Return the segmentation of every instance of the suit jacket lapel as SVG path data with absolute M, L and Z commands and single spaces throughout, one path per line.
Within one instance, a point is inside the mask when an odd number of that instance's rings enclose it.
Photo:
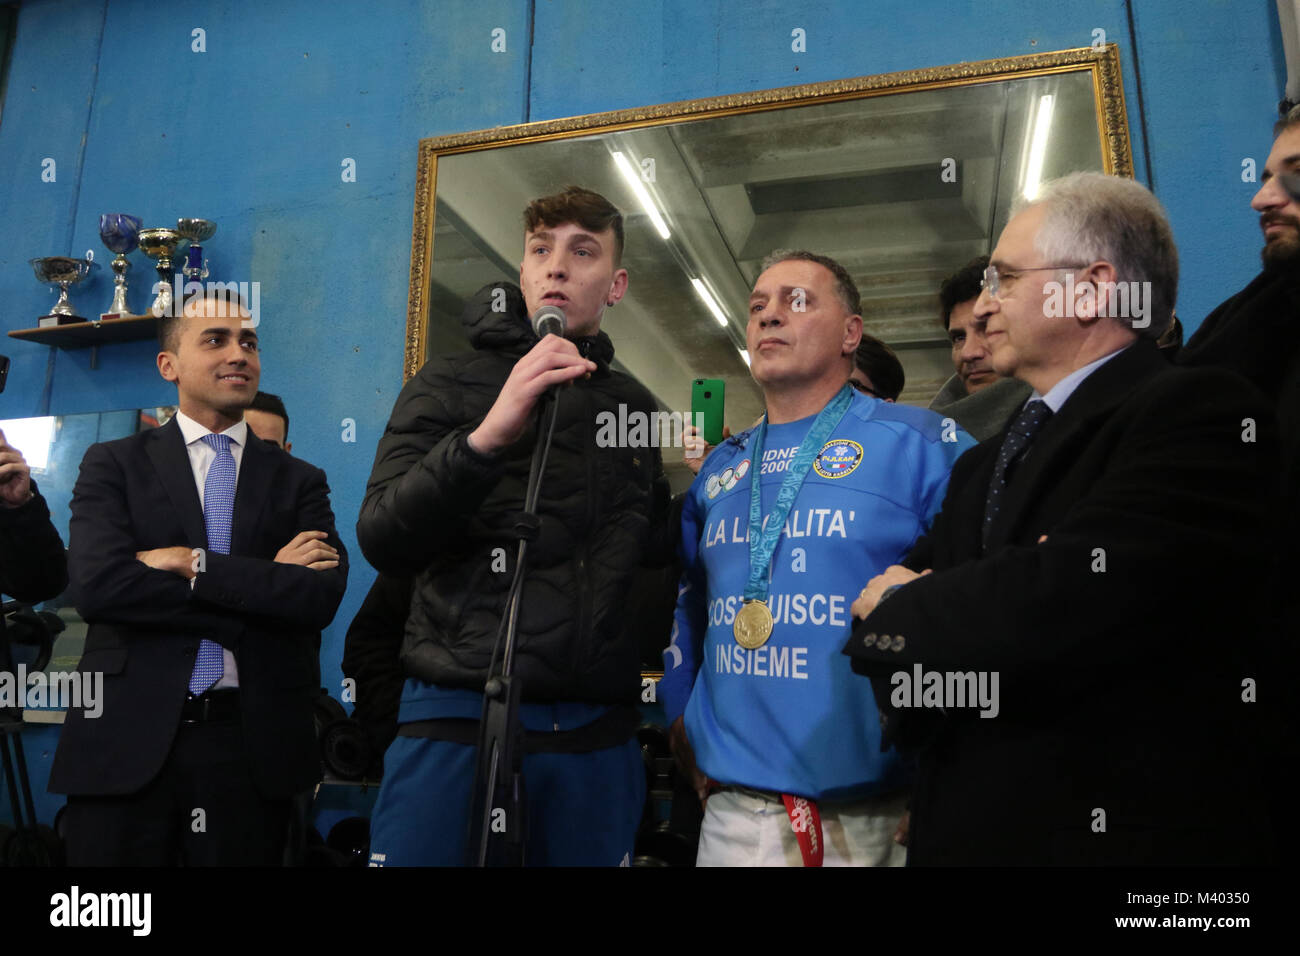
M 1070 396 L 1057 414 L 1047 422 L 1029 449 L 1027 455 L 1015 468 L 1001 509 L 990 530 L 987 552 L 1015 538 L 1020 524 L 1035 503 L 1042 500 L 1045 483 L 1053 481 L 1061 465 L 1060 456 L 1071 454 L 1077 438 L 1091 433 L 1096 427 L 1096 419 L 1103 419 L 1132 392 L 1137 385 L 1151 375 L 1168 368 L 1170 363 L 1163 357 L 1150 339 L 1142 338 L 1089 375 Z
M 178 514 L 191 547 L 207 548 L 206 529 L 190 459 L 178 424 L 174 417 L 168 423 L 148 433 L 147 453 L 173 506 Z
M 255 436 L 250 429 L 247 434 L 246 443 L 240 464 L 234 507 L 231 549 L 233 554 L 249 554 L 262 513 L 267 504 L 275 468 L 272 447 Z

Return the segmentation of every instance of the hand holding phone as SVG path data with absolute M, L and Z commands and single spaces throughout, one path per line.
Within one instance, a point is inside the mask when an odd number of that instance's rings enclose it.
M 691 425 L 702 421 L 702 434 L 707 444 L 713 446 L 720 444 L 724 438 L 723 427 L 725 396 L 725 381 L 721 379 L 695 379 L 692 384 Z

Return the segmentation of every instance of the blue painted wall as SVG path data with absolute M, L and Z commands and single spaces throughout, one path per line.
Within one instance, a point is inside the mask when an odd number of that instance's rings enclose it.
M 175 0 L 164 7 L 144 0 L 30 0 L 22 5 L 0 132 L 0 326 L 27 328 L 51 303 L 25 261 L 38 255 L 105 253 L 97 237 L 98 214 L 121 210 L 162 225 L 182 215 L 215 219 L 221 228 L 208 247 L 214 278 L 261 281 L 263 386 L 283 396 L 291 412 L 294 452 L 328 471 L 341 532 L 354 560 L 349 592 L 323 643 L 323 674 L 337 688 L 344 631 L 374 577 L 356 549 L 353 527 L 378 437 L 400 385 L 417 142 L 421 137 L 641 105 L 1087 45 L 1098 28 L 1119 45 L 1137 170 L 1168 206 L 1184 257 L 1179 313 L 1190 331 L 1211 308 L 1255 274 L 1261 240 L 1240 163 L 1250 156 L 1262 167 L 1285 74 L 1273 2 L 1262 0 L 1116 0 L 822 0 L 644 0 L 614 4 L 605 0 L 321 3 L 304 0 Z M 104 349 L 94 370 L 88 352 L 61 352 L 10 340 L 2 348 L 13 360 L 0 418 L 153 406 L 174 402 L 174 390 L 156 376 L 148 342 Z M 35 785 L 43 788 L 58 732 L 38 729 L 28 736 Z M 111 274 L 105 270 L 73 300 L 96 312 L 111 298 Z M 150 275 L 136 253 L 132 308 L 143 310 Z M 807 31 L 807 53 L 793 54 L 789 37 L 796 26 Z M 506 30 L 506 53 L 491 52 L 491 30 Z M 356 160 L 357 182 L 341 182 L 342 159 Z M 41 182 L 42 160 L 57 162 L 57 181 Z M 356 443 L 340 440 L 345 417 L 356 421 Z M 205 30 L 207 53 L 191 51 L 194 28 Z M 40 813 L 47 821 L 60 801 L 44 799 Z

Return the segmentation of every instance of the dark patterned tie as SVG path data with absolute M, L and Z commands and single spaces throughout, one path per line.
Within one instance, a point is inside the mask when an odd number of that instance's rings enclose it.
M 1043 400 L 1033 400 L 1024 407 L 1012 423 L 998 455 L 993 475 L 989 486 L 982 530 L 982 541 L 986 548 L 993 521 L 998 512 L 1008 484 L 1008 468 L 1022 457 L 1034 437 L 1053 413 Z

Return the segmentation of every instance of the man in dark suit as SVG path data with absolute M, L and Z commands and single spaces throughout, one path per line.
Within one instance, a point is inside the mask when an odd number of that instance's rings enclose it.
M 940 516 L 904 562 L 872 580 L 853 609 L 859 620 L 845 650 L 874 681 L 893 739 L 920 752 L 908 857 L 913 864 L 1183 864 L 1257 861 L 1266 842 L 1255 784 L 1253 624 L 1259 613 L 1259 557 L 1268 551 L 1276 435 L 1268 405 L 1248 382 L 1227 370 L 1173 368 L 1152 339 L 1169 324 L 1177 284 L 1177 254 L 1163 210 L 1146 189 L 1130 180 L 1075 173 L 1049 186 L 1010 221 L 998 241 L 976 309 L 998 372 L 1028 382 L 1034 393 L 1008 428 L 957 461 Z
M 87 449 L 71 505 L 69 570 L 77 609 L 90 625 L 80 670 L 104 673 L 103 713 L 96 720 L 79 711 L 69 712 L 50 775 L 50 791 L 70 794 L 65 824 L 71 865 L 241 865 L 278 863 L 283 852 L 291 797 L 320 779 L 310 702 L 315 688 L 315 634 L 331 621 L 346 587 L 346 554 L 335 530 L 324 473 L 255 437 L 242 418 L 257 388 L 260 372 L 257 336 L 244 310 L 218 296 L 190 300 L 182 317 L 160 319 L 159 372 L 178 387 L 179 412 L 159 428 Z
M 1296 638 L 1300 631 L 1300 556 L 1295 543 L 1300 531 L 1300 182 L 1300 107 L 1295 107 L 1274 127 L 1274 140 L 1250 206 L 1257 212 L 1264 239 L 1261 274 L 1212 311 L 1177 355 L 1179 365 L 1227 367 L 1247 377 L 1275 404 L 1282 447 L 1282 466 L 1279 471 L 1282 502 L 1273 537 L 1275 614 L 1266 667 L 1271 686 L 1262 688 L 1261 705 L 1268 713 L 1269 749 L 1272 755 L 1268 788 L 1281 859 L 1293 859 L 1300 851 L 1300 823 L 1294 809 L 1293 769 L 1300 761 L 1300 693 L 1296 693 L 1300 659 Z

